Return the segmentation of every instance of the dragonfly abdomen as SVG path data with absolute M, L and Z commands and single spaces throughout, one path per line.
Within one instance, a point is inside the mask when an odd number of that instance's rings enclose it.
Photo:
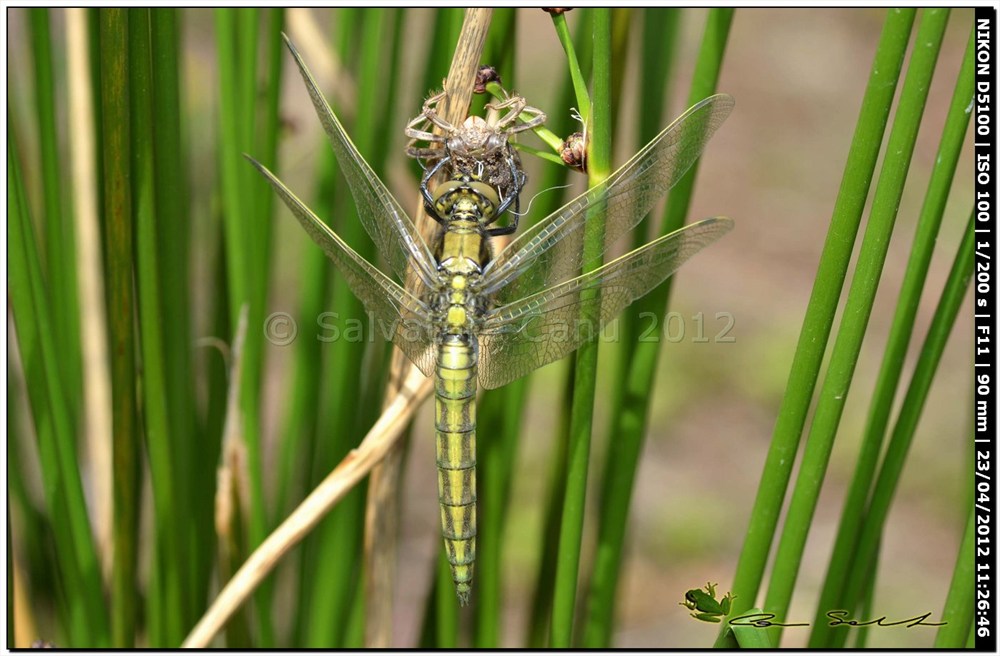
M 446 553 L 460 601 L 464 605 L 468 602 L 475 558 L 476 516 L 476 430 L 475 399 L 477 387 L 478 346 L 473 336 L 449 333 L 440 343 L 435 385 L 436 453 L 438 472 L 438 485 L 442 532 Z

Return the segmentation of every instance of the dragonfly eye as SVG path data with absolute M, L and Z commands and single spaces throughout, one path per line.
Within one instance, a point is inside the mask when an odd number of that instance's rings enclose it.
M 439 214 L 443 216 L 454 203 L 453 193 L 460 189 L 463 184 L 461 180 L 450 180 L 440 184 L 435 190 L 433 195 L 434 205 Z
M 492 214 L 499 205 L 500 201 L 499 197 L 495 189 L 489 185 L 485 183 L 477 181 L 473 181 L 468 183 L 471 190 L 485 200 L 490 206 L 487 210 L 487 214 Z
M 505 134 L 494 132 L 489 135 L 486 142 L 485 149 L 490 150 L 501 149 L 506 143 L 507 139 Z

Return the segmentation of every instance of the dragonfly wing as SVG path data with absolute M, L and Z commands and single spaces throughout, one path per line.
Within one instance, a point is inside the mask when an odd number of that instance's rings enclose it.
M 418 298 L 404 289 L 376 267 L 364 259 L 327 226 L 272 173 L 253 158 L 245 156 L 262 173 L 309 235 L 335 264 L 344 276 L 348 285 L 374 319 L 376 332 L 393 341 L 425 375 L 430 376 L 434 371 L 436 359 L 429 308 Z
M 521 300 L 496 308 L 485 315 L 479 337 L 481 357 L 479 376 L 481 386 L 488 389 L 500 387 L 546 364 L 562 358 L 599 333 L 601 328 L 630 304 L 660 284 L 693 255 L 731 229 L 733 224 L 729 218 L 717 217 L 699 222 L 659 238 L 593 271 Z
M 492 296 L 501 304 L 529 296 L 576 275 L 583 263 L 603 254 L 621 235 L 638 224 L 657 200 L 683 176 L 698 158 L 712 135 L 729 114 L 735 102 L 731 96 L 718 94 L 699 102 L 674 121 L 630 160 L 605 180 L 527 230 L 514 240 L 484 270 L 484 293 Z M 604 221 L 604 241 L 589 250 L 583 247 L 583 229 L 588 219 Z M 592 219 L 599 212 L 599 218 Z
M 428 247 L 405 212 L 357 150 L 320 90 L 297 50 L 288 38 L 282 35 L 298 67 L 318 116 L 322 124 L 353 195 L 359 216 L 367 232 L 400 281 L 406 281 L 408 262 L 412 259 L 414 271 L 425 284 L 432 285 L 435 278 L 435 267 Z

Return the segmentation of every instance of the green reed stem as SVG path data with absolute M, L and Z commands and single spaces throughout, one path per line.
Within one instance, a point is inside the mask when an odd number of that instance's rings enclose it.
M 459 624 L 458 604 L 454 592 L 454 585 L 450 565 L 447 560 L 444 550 L 441 549 L 437 562 L 437 576 L 435 580 L 435 593 L 436 604 L 434 616 L 435 620 L 434 626 L 436 639 L 433 646 L 440 649 L 453 649 L 458 646 Z
M 84 575 L 78 563 L 96 556 L 88 527 L 89 519 L 80 487 L 75 441 L 81 413 L 81 355 L 74 227 L 63 192 L 66 183 L 62 176 L 56 110 L 56 82 L 48 9 L 32 9 L 25 11 L 30 35 L 34 99 L 30 110 L 35 117 L 39 172 L 30 177 L 42 181 L 41 234 L 42 252 L 37 251 L 16 151 L 14 120 L 9 120 L 8 207 L 11 266 L 8 280 L 9 301 L 17 329 L 17 344 L 28 388 L 47 508 L 40 513 L 26 495 L 25 478 L 16 455 L 28 442 L 20 439 L 15 408 L 8 404 L 11 447 L 21 440 L 20 448 L 12 449 L 9 472 L 13 499 L 18 499 L 21 552 L 31 573 L 45 574 L 43 581 L 30 577 L 32 595 L 61 593 L 64 603 L 59 609 L 65 638 L 77 637 L 93 645 L 92 628 L 86 621 L 86 604 L 102 603 L 99 572 L 89 580 L 90 589 L 82 589 Z M 46 381 L 39 349 L 49 339 L 58 356 L 58 380 Z M 66 412 L 54 422 L 43 408 L 41 398 L 54 392 L 52 385 L 58 385 L 62 396 L 59 412 Z M 14 222 L 20 211 L 28 223 L 24 233 L 32 242 L 16 254 Z M 27 319 L 43 312 L 31 305 L 30 283 L 37 285 L 48 319 L 39 325 Z M 76 536 L 86 541 L 78 561 L 70 522 L 85 530 Z M 56 562 L 68 569 L 57 581 L 50 562 L 54 545 Z M 25 265 L 15 270 L 16 255 L 23 253 Z M 27 262 L 38 261 L 35 280 Z M 56 428 L 61 423 L 71 431 L 62 435 Z M 63 460 L 54 460 L 62 450 Z M 15 292 L 16 279 L 22 286 Z M 27 476 L 35 476 L 33 466 Z
M 142 382 L 144 427 L 152 481 L 156 544 L 154 560 L 162 585 L 158 602 L 163 614 L 163 635 L 154 637 L 156 646 L 179 645 L 184 636 L 183 612 L 186 596 L 181 587 L 186 579 L 183 573 L 182 541 L 185 521 L 179 521 L 174 455 L 172 445 L 179 437 L 171 432 L 166 384 L 164 337 L 158 242 L 158 225 L 155 201 L 154 136 L 150 31 L 149 9 L 132 9 L 128 12 L 130 116 L 130 148 L 132 156 L 132 207 L 136 236 L 136 260 L 137 295 L 143 377 Z
M 338 274 L 329 267 L 329 260 L 310 243 L 303 250 L 304 263 L 303 274 L 311 281 L 316 274 L 321 279 L 315 284 L 306 282 L 308 293 L 304 298 L 299 325 L 305 328 L 301 339 L 297 339 L 294 346 L 313 362 L 306 374 L 317 377 L 316 399 L 307 406 L 311 416 L 304 420 L 313 429 L 305 434 L 300 454 L 305 454 L 301 470 L 307 475 L 291 474 L 301 479 L 302 492 L 313 489 L 336 463 L 342 448 L 340 443 L 346 436 L 330 439 L 327 419 L 330 413 L 328 397 L 331 392 L 324 384 L 330 377 L 330 357 L 324 344 L 318 340 L 321 334 L 317 319 L 325 310 L 342 311 L 341 307 L 334 306 L 333 281 Z M 317 563 L 323 552 L 324 534 L 322 526 L 304 541 L 298 569 L 298 599 L 293 636 L 295 644 L 305 644 L 314 619 L 310 610 L 312 597 L 317 594 L 316 585 L 330 585 L 315 578 Z M 348 215 L 350 196 L 331 148 L 321 147 L 316 180 L 315 209 L 332 226 L 333 218 Z M 334 39 L 341 61 L 347 61 L 353 35 L 360 29 L 360 9 L 344 8 L 336 11 L 334 24 L 336 31 Z M 328 518 L 324 524 L 334 521 Z
M 592 339 L 581 346 L 576 353 L 576 365 L 571 415 L 566 488 L 561 525 L 553 604 L 551 646 L 566 649 L 571 645 L 582 541 L 596 382 L 598 343 L 595 334 Z M 593 21 L 594 48 L 593 55 L 593 102 L 590 107 L 591 140 L 588 149 L 588 185 L 592 188 L 607 178 L 611 168 L 611 55 L 611 9 L 595 9 Z M 604 228 L 601 219 L 601 207 L 593 209 L 594 220 L 588 222 L 584 236 L 584 252 L 599 252 L 604 239 Z M 601 257 L 584 263 L 584 271 L 591 271 L 601 266 Z M 581 316 L 581 324 L 593 326 L 597 324 L 592 312 L 590 316 Z
M 569 366 L 562 369 L 560 386 L 563 400 L 560 404 L 559 426 L 556 432 L 555 458 L 551 467 L 544 514 L 541 556 L 533 589 L 526 643 L 530 648 L 541 648 L 548 643 L 547 634 L 550 624 L 560 529 L 567 470 L 566 461 L 570 420 L 573 373 L 573 358 L 567 358 Z M 581 9 L 575 16 L 575 50 L 584 78 L 589 77 L 592 60 L 592 9 Z M 562 205 L 566 195 L 565 190 L 540 195 L 528 218 L 546 217 Z M 554 189 L 565 184 L 569 176 L 577 174 L 563 165 L 556 167 L 544 167 L 542 179 L 537 186 L 541 189 Z M 568 134 L 580 128 L 568 111 L 551 112 L 547 124 L 557 134 Z M 549 105 L 566 109 L 575 103 L 575 90 L 570 76 L 564 76 L 560 88 Z
M 136 574 L 138 539 L 139 496 L 141 487 L 140 445 L 136 416 L 134 308 L 133 287 L 133 237 L 130 162 L 129 64 L 128 55 L 128 16 L 124 9 L 101 9 L 101 27 L 102 114 L 104 125 L 105 226 L 107 277 L 107 294 L 109 301 L 109 334 L 112 356 L 113 468 L 113 530 L 114 552 L 111 599 L 113 644 L 117 647 L 128 647 L 134 644 L 136 615 L 138 607 Z
M 7 583 L 6 587 L 7 595 L 7 607 L 6 618 L 8 630 L 5 637 L 7 646 L 16 646 L 18 637 L 16 630 L 14 618 L 15 616 L 15 596 L 14 577 L 13 542 L 12 538 L 13 534 L 10 521 L 10 505 L 8 501 L 7 507 L 6 524 L 6 551 Z M 8 409 L 14 405 L 8 395 Z
M 875 558 L 890 506 L 933 379 L 973 273 L 975 209 L 970 214 L 966 230 L 934 315 L 882 463 L 858 541 L 852 568 L 849 572 L 843 597 L 844 608 L 851 610 L 857 603 L 866 580 L 862 574 L 870 569 L 870 563 Z
M 646 429 L 662 339 L 643 342 L 628 340 L 626 347 L 629 351 L 625 389 L 613 411 L 611 435 L 614 441 L 610 449 L 602 483 L 601 509 L 597 551 L 588 602 L 587 620 L 584 632 L 584 645 L 591 648 L 609 647 L 614 618 L 614 608 L 631 497 Z M 689 106 L 711 95 L 717 87 L 729 31 L 734 13 L 732 9 L 713 9 L 709 13 L 688 99 Z M 698 167 L 697 162 L 670 193 L 662 226 L 662 234 L 667 234 L 683 226 L 689 208 Z M 669 280 L 637 303 L 639 310 L 653 312 L 663 317 L 670 295 L 673 279 Z
M 72 418 L 79 418 L 81 410 L 82 372 L 80 341 L 80 326 L 75 243 L 75 227 L 67 208 L 62 189 L 66 188 L 60 169 L 61 158 L 58 149 L 59 135 L 56 124 L 56 100 L 48 8 L 35 8 L 28 11 L 35 77 L 35 102 L 33 107 L 37 116 L 45 231 L 45 264 L 54 322 L 52 326 L 60 351 L 60 365 L 66 385 L 64 389 Z
M 574 50 L 574 46 L 567 23 L 565 14 L 553 14 L 552 21 L 558 38 L 566 54 L 569 67 L 570 77 L 572 81 L 579 112 L 585 126 L 591 126 L 591 100 L 580 64 L 580 60 Z M 610 54 L 610 44 L 607 52 Z M 610 33 L 608 39 L 610 43 Z
M 918 224 L 917 229 L 875 388 L 860 452 L 843 511 L 835 544 L 817 608 L 809 645 L 816 647 L 823 645 L 831 634 L 824 620 L 826 609 L 841 607 L 840 596 L 863 517 L 863 512 L 870 490 L 908 346 L 943 214 L 944 208 L 954 175 L 969 119 L 966 109 L 972 101 L 972 79 L 974 62 L 973 39 L 970 35 L 969 44 L 957 80 Z
M 194 393 L 191 383 L 193 379 L 190 283 L 190 225 L 185 161 L 182 154 L 183 134 L 181 124 L 179 28 L 176 9 L 154 9 L 150 13 L 152 83 L 151 88 L 155 120 L 152 131 L 158 277 L 160 282 L 160 314 L 168 318 L 169 329 L 163 331 L 164 373 L 167 413 L 173 433 L 169 443 L 171 451 L 175 508 L 190 508 L 183 521 L 174 515 L 174 530 L 180 533 L 177 567 L 182 568 L 184 599 L 179 609 L 183 629 L 189 628 L 204 609 L 212 560 L 209 537 L 214 529 L 210 504 L 194 504 L 195 491 L 214 488 L 214 471 L 199 461 L 208 459 L 197 448 Z
M 738 615 L 753 606 L 758 592 L 803 428 L 838 303 L 858 227 L 868 192 L 914 17 L 914 10 L 893 10 L 888 12 L 876 53 L 829 229 L 778 416 L 733 583 L 733 616 Z M 729 645 L 724 628 L 715 646 Z
M 873 560 L 869 568 L 868 573 L 862 592 L 861 599 L 859 603 L 859 609 L 863 617 L 870 617 L 874 611 L 875 597 L 875 588 L 876 578 L 875 574 L 878 570 L 878 552 Z M 871 633 L 871 626 L 861 626 L 855 633 L 855 640 L 852 646 L 856 649 L 864 649 L 867 645 L 867 641 Z
M 629 7 L 616 7 L 612 9 L 611 23 L 612 59 L 613 67 L 610 75 L 611 79 L 611 88 L 609 93 L 611 100 L 610 114 L 614 117 L 620 116 L 621 91 L 627 76 L 626 69 L 631 41 L 632 24 L 631 17 L 633 13 L 633 9 Z M 623 123 L 616 120 L 612 129 L 612 138 L 617 139 L 616 132 Z
M 681 9 L 643 9 L 639 19 L 642 24 L 642 54 L 639 72 L 640 81 L 639 86 L 643 91 L 636 118 L 639 128 L 635 146 L 636 153 L 663 129 L 663 108 L 667 98 L 672 75 L 673 58 L 677 47 Z M 621 337 L 612 347 L 619 352 L 612 390 L 610 431 L 614 434 L 614 425 L 621 412 L 635 345 L 639 340 L 639 314 L 642 310 L 638 302 L 626 308 L 617 319 Z M 654 227 L 652 221 L 642 221 L 632 232 L 632 251 L 650 240 Z M 611 459 L 606 459 L 602 487 L 606 482 L 609 474 L 608 469 L 615 466 Z M 708 26 L 718 23 L 709 15 Z
M 886 154 L 839 331 L 834 344 L 826 378 L 823 384 L 778 549 L 764 608 L 782 618 L 787 613 L 813 515 L 872 309 L 931 81 L 949 12 L 945 10 L 925 11 L 916 39 L 916 47 L 904 82 L 900 101 L 886 148 Z M 772 641 L 777 645 L 781 631 L 776 629 L 772 631 Z
M 237 11 L 220 9 L 214 14 L 219 55 L 220 146 L 219 150 L 229 295 L 229 320 L 234 326 L 243 306 L 247 306 L 248 328 L 242 354 L 242 379 L 228 384 L 238 384 L 240 392 L 239 411 L 247 457 L 245 475 L 249 484 L 249 548 L 259 545 L 267 535 L 268 524 L 264 494 L 261 449 L 260 400 L 264 350 L 262 325 L 269 265 L 270 216 L 264 213 L 268 206 L 254 202 L 261 197 L 260 181 L 242 159 L 242 153 L 255 151 L 255 109 L 257 105 L 256 58 L 258 39 L 258 15 L 257 11 Z M 274 583 L 267 579 L 254 595 L 257 614 L 258 646 L 267 647 L 275 643 L 270 609 Z M 269 166 L 274 166 L 272 153 L 260 152 L 261 162 Z M 277 93 L 277 88 L 267 88 L 265 94 Z
M 495 648 L 501 646 L 502 594 L 502 549 L 509 502 L 509 489 L 514 463 L 528 381 L 522 378 L 500 389 L 484 392 L 479 403 L 480 424 L 491 429 L 493 436 L 479 441 L 480 447 L 477 488 L 477 541 L 475 574 L 476 600 L 475 611 L 476 619 L 473 643 L 477 648 Z M 482 60 L 496 66 L 511 80 L 516 79 L 514 56 L 517 40 L 515 9 L 495 9 L 491 21 L 490 34 Z
M 962 649 L 969 630 L 973 628 L 974 606 L 975 598 L 968 592 L 974 589 L 974 577 L 976 540 L 975 529 L 975 515 L 970 504 L 965 530 L 958 552 L 951 583 L 940 621 L 945 623 L 938 630 L 935 642 L 935 648 L 950 649 Z
M 310 574 L 312 593 L 309 604 L 310 627 L 306 644 L 318 647 L 345 644 L 352 605 L 359 587 L 364 519 L 365 486 L 359 486 L 347 496 L 320 526 L 320 553 L 337 553 L 338 558 L 320 557 Z M 350 340 L 342 339 L 323 345 L 329 359 L 328 381 L 330 393 L 326 429 L 332 438 L 323 462 L 330 458 L 327 471 L 343 458 L 365 433 L 371 418 L 361 406 L 361 390 L 357 373 L 363 370 L 365 349 Z M 355 18 L 360 24 L 349 38 L 339 45 L 343 56 L 354 39 L 360 39 L 359 80 L 375 80 L 381 75 L 385 39 L 389 25 L 386 9 L 360 11 Z M 382 162 L 373 156 L 379 128 L 380 85 L 364 84 L 358 87 L 358 109 L 350 134 L 357 147 L 377 172 L 382 169 Z M 376 254 L 354 208 L 338 217 L 337 232 L 369 261 L 377 261 Z M 335 276 L 332 284 L 334 307 L 341 327 L 345 320 L 366 318 L 364 308 L 340 276 Z
M 642 109 L 636 113 L 639 131 L 636 145 L 637 149 L 649 142 L 662 128 L 664 121 L 664 105 L 670 93 L 682 13 L 680 9 L 648 8 L 642 11 L 638 18 L 642 26 L 640 87 L 643 91 L 641 101 Z M 719 14 L 709 14 L 706 25 L 706 30 L 711 26 L 719 26 Z M 713 49 L 720 59 L 726 39 L 722 38 L 721 45 L 717 40 Z M 633 243 L 637 248 L 647 241 L 640 232 Z M 651 235 L 650 225 L 640 224 L 646 226 L 645 235 Z M 694 77 L 698 77 L 698 64 L 696 64 Z M 702 41 L 707 41 L 704 35 Z
M 238 317 L 241 304 L 247 295 L 246 286 L 247 252 L 237 222 L 247 215 L 244 205 L 247 200 L 241 194 L 238 161 L 232 154 L 239 150 L 240 141 L 238 116 L 240 116 L 238 96 L 238 83 L 235 66 L 238 56 L 235 50 L 235 19 L 228 10 L 218 9 L 216 13 L 216 37 L 219 54 L 220 154 L 221 166 L 220 177 L 222 198 L 226 209 L 225 216 L 227 236 L 226 242 L 226 258 L 230 290 L 230 318 Z
M 63 389 L 55 337 L 50 329 L 52 314 L 24 189 L 16 150 L 14 122 L 8 115 L 8 207 L 9 269 L 8 290 L 32 416 L 34 420 L 42 481 L 60 574 L 57 587 L 65 601 L 68 617 L 64 624 L 67 638 L 82 646 L 107 646 L 109 642 L 107 607 L 103 600 L 100 570 L 90 528 L 78 463 L 70 413 Z
M 668 81 L 671 77 L 674 53 L 676 49 L 681 9 L 643 9 L 640 19 L 643 27 L 641 48 L 640 85 L 643 91 L 636 118 L 639 128 L 634 151 L 636 152 L 653 138 L 662 128 Z M 631 370 L 634 348 L 638 341 L 640 303 L 627 307 L 618 318 L 618 326 L 621 339 L 604 347 L 617 350 L 615 380 L 611 390 L 612 398 L 608 434 L 615 435 Z M 601 517 L 605 517 L 606 491 L 614 467 L 622 460 L 610 449 L 602 471 L 601 506 Z M 633 230 L 631 250 L 641 247 L 649 240 L 652 229 L 651 222 L 643 221 Z M 588 619 L 585 641 L 596 640 L 599 633 L 609 630 L 610 624 L 603 626 L 595 619 Z M 595 591 L 593 587 L 590 591 L 592 604 Z M 708 25 L 715 24 L 710 18 Z
M 333 466 L 343 451 L 339 440 L 331 440 L 327 422 L 330 390 L 324 385 L 331 377 L 329 370 L 333 365 L 327 346 L 318 340 L 326 330 L 316 320 L 326 310 L 340 312 L 344 309 L 331 304 L 341 297 L 334 296 L 333 281 L 337 276 L 322 251 L 310 243 L 300 252 L 303 262 L 300 279 L 304 288 L 298 324 L 303 331 L 293 346 L 297 362 L 288 433 L 289 442 L 285 457 L 289 479 L 285 487 L 290 501 L 314 487 Z M 319 156 L 313 205 L 318 215 L 332 225 L 334 217 L 344 217 L 345 224 L 355 218 L 349 216 L 350 196 L 331 147 L 321 147 Z M 298 569 L 298 596 L 293 634 L 294 644 L 304 644 L 314 618 L 309 611 L 312 596 L 319 593 L 314 587 L 329 585 L 315 578 L 316 560 L 321 557 L 324 538 L 321 528 L 304 541 Z M 360 9 L 343 7 L 335 12 L 334 26 L 336 31 L 334 38 L 340 60 L 347 62 L 353 36 L 360 27 Z M 334 99 L 333 105 L 341 115 L 356 114 L 357 107 L 338 108 Z

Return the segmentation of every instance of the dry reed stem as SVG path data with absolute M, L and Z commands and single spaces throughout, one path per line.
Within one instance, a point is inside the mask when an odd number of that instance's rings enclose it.
M 392 630 L 392 599 L 395 576 L 399 512 L 399 497 L 398 486 L 402 464 L 402 443 L 399 443 L 372 472 L 366 501 L 364 553 L 366 580 L 366 646 L 370 648 L 386 648 L 391 646 Z M 447 95 L 443 119 L 454 125 L 460 125 L 466 117 L 492 14 L 492 9 L 467 9 L 445 84 Z M 395 392 L 395 382 L 415 369 L 397 347 L 393 353 L 386 399 L 390 399 Z M 426 216 L 421 200 L 416 222 L 420 234 L 427 236 L 437 225 Z M 408 277 L 407 286 L 411 287 L 412 280 Z
M 81 352 L 84 381 L 83 390 L 83 433 L 90 477 L 89 484 L 92 525 L 104 582 L 110 586 L 112 559 L 112 545 L 111 400 L 107 326 L 105 316 L 105 297 L 96 191 L 97 183 L 94 166 L 95 154 L 86 9 L 70 8 L 66 10 L 66 22 L 69 141 L 76 234 L 76 252 L 78 271 L 78 290 L 81 310 Z
M 357 104 L 357 91 L 354 79 L 342 68 L 336 54 L 327 46 L 327 40 L 315 19 L 314 12 L 307 8 L 289 8 L 286 13 L 289 35 L 292 36 L 297 48 L 309 62 L 316 80 L 326 80 L 330 83 L 322 88 L 329 89 L 341 116 L 354 116 Z
M 248 305 L 244 304 L 240 311 L 229 364 L 229 385 L 224 423 L 220 464 L 217 471 L 217 482 L 214 519 L 220 557 L 220 576 L 224 579 L 230 570 L 229 565 L 238 555 L 239 535 L 234 532 L 245 523 L 249 493 L 246 446 L 244 439 L 243 424 L 239 403 L 242 384 L 243 348 L 247 329 Z
M 352 450 L 298 507 L 289 516 L 251 555 L 220 593 L 212 605 L 182 644 L 183 648 L 205 648 L 241 604 L 245 601 L 285 554 L 308 534 L 329 511 L 360 481 L 394 444 L 405 428 L 415 410 L 430 393 L 431 381 L 414 369 L 402 389 L 356 449 Z

